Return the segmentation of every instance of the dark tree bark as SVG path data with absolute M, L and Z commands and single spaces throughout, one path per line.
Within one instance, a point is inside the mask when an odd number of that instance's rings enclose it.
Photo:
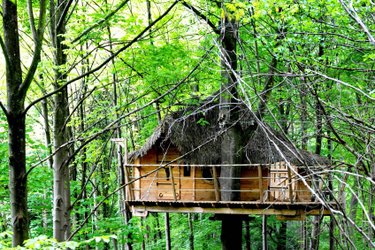
M 165 213 L 165 234 L 166 246 L 166 250 L 170 250 L 171 249 L 171 245 L 170 230 L 170 218 L 169 213 Z
M 220 104 L 220 116 L 222 128 L 226 130 L 221 143 L 221 158 L 222 164 L 227 164 L 227 166 L 221 168 L 220 180 L 221 190 L 221 199 L 224 201 L 233 201 L 241 199 L 238 191 L 240 188 L 240 183 L 238 177 L 240 177 L 240 168 L 229 165 L 234 164 L 242 163 L 242 133 L 241 128 L 237 125 L 232 126 L 237 122 L 238 118 L 237 110 L 231 105 L 238 96 L 236 86 L 237 82 L 235 74 L 237 67 L 237 59 L 236 50 L 238 26 L 237 22 L 226 17 L 222 22 L 222 29 L 221 42 L 222 40 L 221 55 L 222 73 L 223 81 L 221 89 Z M 233 250 L 242 248 L 242 218 L 238 216 L 223 215 L 222 218 L 222 229 L 221 233 L 222 249 L 231 249 Z
M 283 221 L 281 224 L 278 235 L 277 244 L 277 250 L 282 250 L 286 249 L 287 243 L 286 239 L 287 237 L 286 232 L 287 234 L 287 223 Z
M 40 60 L 40 55 L 42 44 L 42 40 L 44 29 L 46 4 L 43 0 L 40 1 L 39 23 L 36 30 L 33 16 L 30 16 L 30 22 L 32 27 L 34 44 L 35 46 L 32 61 L 24 80 L 22 79 L 22 75 L 19 34 L 18 29 L 18 17 L 16 1 L 7 0 L 3 0 L 2 12 L 4 40 L 0 38 L 1 46 L 5 58 L 6 66 L 7 107 L 6 109 L 0 102 L 1 107 L 7 118 L 8 126 L 8 140 L 10 195 L 13 233 L 12 242 L 14 247 L 23 244 L 24 240 L 29 239 L 29 216 L 27 204 L 27 182 L 26 159 L 26 134 L 25 130 L 26 122 L 26 110 L 24 106 L 26 95 L 36 71 L 37 66 Z M 31 2 L 28 2 L 29 6 L 29 10 L 32 10 Z
M 319 155 L 320 155 L 322 146 L 323 124 L 322 120 L 323 116 L 323 109 L 320 103 L 317 100 L 316 105 L 316 142 L 315 153 Z M 313 221 L 313 226 L 311 234 L 310 245 L 310 249 L 319 249 L 319 238 L 321 229 L 321 225 L 322 217 L 320 216 L 314 216 Z M 315 189 L 319 188 L 317 183 L 313 183 L 313 188 Z
M 251 243 L 250 228 L 250 222 L 247 220 L 243 221 L 245 222 L 245 238 L 246 246 L 246 250 L 251 250 Z
M 242 240 L 238 240 L 239 236 L 242 238 L 242 220 L 241 216 L 235 215 L 224 215 L 222 221 L 222 230 L 221 234 L 222 248 L 223 250 L 227 250 L 242 249 Z M 230 235 L 233 237 L 228 237 Z

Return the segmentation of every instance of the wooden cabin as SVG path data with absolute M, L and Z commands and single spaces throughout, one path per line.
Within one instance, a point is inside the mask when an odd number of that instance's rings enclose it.
M 218 107 L 203 107 L 202 110 L 179 111 L 167 117 L 148 140 L 143 147 L 129 155 L 129 161 L 126 165 L 127 180 L 130 184 L 126 187 L 127 195 L 126 201 L 136 215 L 145 215 L 149 212 L 205 212 L 221 214 L 275 214 L 283 218 L 300 219 L 308 215 L 329 214 L 330 203 L 326 201 L 322 191 L 326 185 L 325 177 L 316 173 L 329 165 L 329 161 L 324 158 L 296 148 L 289 141 L 265 124 L 257 127 L 243 147 L 244 158 L 243 163 L 230 166 L 240 169 L 240 175 L 236 177 L 238 185 L 237 190 L 223 190 L 220 185 L 225 179 L 221 174 L 221 170 L 229 165 L 220 164 L 220 146 L 222 133 L 221 128 L 217 125 Z M 238 194 L 239 199 L 234 201 L 221 201 L 221 192 L 234 192 Z M 245 128 L 254 122 L 247 120 L 243 120 L 240 125 Z M 247 119 L 251 119 L 250 115 L 242 115 Z

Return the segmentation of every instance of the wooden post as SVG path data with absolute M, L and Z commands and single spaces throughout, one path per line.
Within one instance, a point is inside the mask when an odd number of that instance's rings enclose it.
M 173 195 L 174 201 L 177 201 L 176 189 L 175 184 L 174 178 L 173 171 L 172 167 L 168 166 L 170 172 L 172 185 Z
M 165 228 L 166 244 L 166 250 L 171 250 L 171 245 L 170 228 L 170 220 L 169 213 L 165 213 Z
M 125 188 L 126 188 L 128 200 L 134 200 L 134 195 L 133 191 L 135 191 L 131 188 L 131 184 L 128 183 L 130 182 L 129 178 L 130 172 L 129 174 L 127 163 L 128 165 L 128 156 L 127 141 L 128 140 L 124 139 L 124 146 L 123 144 L 124 150 L 124 166 L 125 178 L 126 184 L 127 184 Z
M 195 192 L 196 188 L 196 177 L 195 179 L 196 175 L 196 167 L 192 165 L 191 166 L 193 171 L 192 176 L 193 174 L 193 195 L 192 193 L 193 197 L 193 201 L 195 201 L 196 195 L 196 190 Z
M 213 179 L 214 183 L 215 195 L 216 202 L 219 202 L 220 200 L 220 194 L 219 185 L 217 177 L 218 177 L 217 174 L 217 170 L 215 165 L 213 168 L 213 175 L 214 181 Z
M 289 164 L 289 165 L 286 163 L 285 163 L 287 167 L 288 175 L 288 185 L 289 195 L 290 201 L 291 203 L 295 202 L 293 200 L 293 190 L 292 186 L 291 173 L 291 169 L 289 168 L 293 167 Z
M 262 174 L 262 167 L 260 164 L 258 167 L 258 174 L 259 190 L 259 196 L 260 202 L 263 202 L 263 189 Z

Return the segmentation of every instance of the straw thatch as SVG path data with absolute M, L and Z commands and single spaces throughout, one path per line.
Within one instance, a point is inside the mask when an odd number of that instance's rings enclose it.
M 154 145 L 164 149 L 168 148 L 171 144 L 178 148 L 181 154 L 185 155 L 184 160 L 192 164 L 219 164 L 221 161 L 221 146 L 222 136 L 227 129 L 220 126 L 219 111 L 219 103 L 211 101 L 203 105 L 191 107 L 173 113 L 164 119 L 141 149 L 133 152 L 129 155 L 131 160 L 144 156 Z M 268 164 L 283 161 L 288 161 L 296 165 L 328 165 L 329 161 L 325 158 L 313 154 L 303 150 L 296 149 L 292 143 L 279 133 L 262 122 L 256 119 L 248 109 L 242 105 L 237 104 L 233 106 L 238 114 L 239 119 L 237 123 L 228 125 L 239 126 L 243 133 L 245 139 L 243 143 L 244 157 L 244 163 L 263 164 Z

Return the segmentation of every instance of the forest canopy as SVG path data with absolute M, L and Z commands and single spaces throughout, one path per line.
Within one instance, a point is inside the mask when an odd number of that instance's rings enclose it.
M 170 244 L 176 249 L 214 249 L 220 247 L 220 222 L 210 220 L 206 214 L 153 214 L 145 218 L 132 217 L 124 203 L 124 151 L 113 139 L 126 138 L 128 152 L 139 150 L 165 118 L 172 114 L 182 114 L 178 119 L 188 121 L 189 114 L 180 111 L 199 105 L 213 95 L 224 101 L 239 103 L 296 147 L 327 158 L 332 164 L 321 173 L 329 177 L 329 196 L 340 205 L 329 217 L 312 216 L 303 221 L 280 222 L 271 216 L 266 220 L 259 216 L 245 222 L 244 245 L 251 241 L 252 249 L 262 249 L 262 232 L 268 235 L 270 249 L 283 246 L 287 249 L 370 249 L 374 247 L 375 223 L 374 199 L 375 189 L 375 83 L 374 79 L 375 41 L 374 3 L 370 1 L 334 0 L 311 1 L 271 0 L 257 1 L 233 0 L 212 1 L 204 0 L 148 1 L 130 0 L 21 0 L 4 0 L 1 8 L 0 125 L 0 247 L 5 249 L 22 245 L 27 249 L 51 246 L 58 248 L 81 248 L 85 245 L 108 249 L 159 249 L 169 245 L 164 230 L 170 224 Z M 212 121 L 202 119 L 197 122 L 203 127 Z

